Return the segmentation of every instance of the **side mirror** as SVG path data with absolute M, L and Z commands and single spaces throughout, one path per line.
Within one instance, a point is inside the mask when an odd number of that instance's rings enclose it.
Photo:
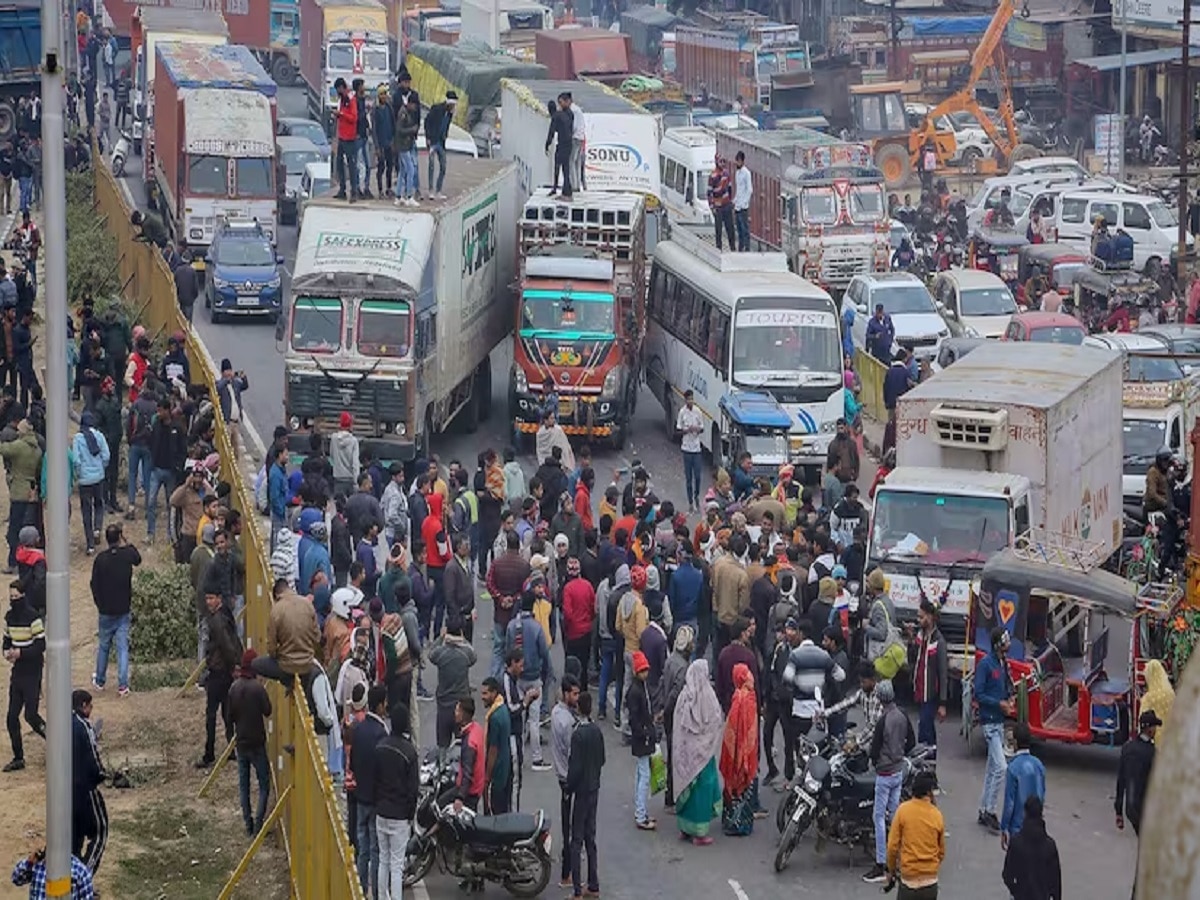
M 855 306 L 856 310 L 859 314 L 866 315 L 868 312 L 867 304 L 863 303 L 856 303 Z
M 945 313 L 946 309 L 945 304 L 940 300 L 935 300 L 935 306 L 937 310 L 941 313 Z

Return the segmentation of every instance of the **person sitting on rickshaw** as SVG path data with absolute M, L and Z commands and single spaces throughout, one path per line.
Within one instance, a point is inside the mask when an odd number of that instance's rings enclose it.
M 1138 330 L 1159 324 L 1158 317 L 1150 305 L 1150 298 L 1145 295 L 1141 295 L 1138 300 L 1139 313 L 1137 323 Z
M 1117 306 L 1102 323 L 1102 330 L 1108 332 L 1128 333 L 1132 331 L 1131 315 L 1128 302 L 1122 299 Z
M 1098 215 L 1094 222 L 1091 244 L 1091 252 L 1093 257 L 1105 263 L 1111 263 L 1113 259 L 1113 251 L 1111 238 L 1105 219 L 1102 215 Z
M 1006 186 L 1001 192 L 998 205 L 987 212 L 984 218 L 984 226 L 989 228 L 1006 229 L 1012 229 L 1015 225 L 1015 220 L 1010 208 L 1011 192 Z
M 1134 239 L 1122 228 L 1118 227 L 1115 235 L 1112 239 L 1112 260 L 1119 268 L 1128 268 L 1132 266 L 1134 245 Z
M 1046 241 L 1043 231 L 1043 224 L 1040 206 L 1032 211 L 1026 232 L 1026 239 L 1032 244 L 1040 244 Z
M 945 178 L 939 178 L 936 185 L 936 208 L 939 213 L 946 213 L 951 205 L 950 194 L 947 182 Z
M 903 237 L 900 244 L 894 253 L 891 262 L 892 270 L 905 271 L 912 266 L 915 260 L 915 251 L 908 237 Z
M 1045 288 L 1045 280 L 1040 271 L 1035 268 L 1031 276 L 1018 290 L 1016 299 L 1019 305 L 1025 309 L 1036 309 L 1039 298 L 1043 295 Z

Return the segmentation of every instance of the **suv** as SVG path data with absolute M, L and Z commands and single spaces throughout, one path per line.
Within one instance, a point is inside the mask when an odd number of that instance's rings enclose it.
M 208 274 L 205 283 L 205 305 L 210 311 L 211 320 L 216 323 L 227 315 L 266 315 L 273 323 L 279 319 L 282 300 L 281 277 L 277 268 L 284 260 L 278 256 L 265 232 L 257 221 L 226 222 L 218 227 L 206 254 Z
M 843 298 L 843 323 L 847 316 L 846 304 L 850 304 L 855 312 L 851 332 L 854 345 L 866 351 L 865 337 L 868 320 L 873 314 L 877 304 L 882 304 L 886 314 L 890 316 L 895 330 L 895 345 L 892 349 L 893 355 L 900 346 L 910 350 L 918 358 L 935 357 L 942 341 L 951 336 L 960 336 L 960 332 L 942 317 L 924 283 L 913 274 L 897 272 L 861 274 L 852 279 Z

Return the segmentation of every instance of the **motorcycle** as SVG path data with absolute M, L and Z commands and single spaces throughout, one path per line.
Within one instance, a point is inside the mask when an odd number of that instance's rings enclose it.
M 870 851 L 874 844 L 874 812 L 875 775 L 870 771 L 866 751 L 852 738 L 846 746 L 826 759 L 822 754 L 815 754 L 808 759 L 803 776 L 794 790 L 796 797 L 791 816 L 782 832 L 774 862 L 775 872 L 783 872 L 805 832 L 816 822 L 818 851 L 827 840 L 848 847 L 860 846 Z M 902 799 L 910 798 L 913 780 L 918 771 L 934 772 L 934 762 L 929 758 L 934 748 L 918 744 L 904 759 L 902 773 Z
M 448 758 L 423 763 L 413 832 L 406 849 L 404 887 L 410 888 L 427 876 L 435 864 L 444 872 L 464 882 L 469 889 L 482 890 L 485 882 L 497 883 L 515 897 L 533 898 L 542 894 L 550 884 L 552 867 L 551 859 L 552 833 L 550 820 L 542 810 L 535 813 L 508 813 L 494 816 L 476 815 L 467 807 L 456 810 L 453 802 L 446 802 L 444 798 L 455 782 L 452 764 Z
M 128 158 L 133 139 L 126 131 L 122 130 L 118 139 L 115 143 L 110 159 L 110 163 L 113 174 L 117 177 L 123 177 L 125 172 L 125 165 Z

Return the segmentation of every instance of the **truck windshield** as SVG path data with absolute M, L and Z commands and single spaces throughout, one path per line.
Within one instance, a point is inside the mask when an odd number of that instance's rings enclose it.
M 358 352 L 366 356 L 402 357 L 407 355 L 410 347 L 411 319 L 409 304 L 405 302 L 373 300 L 365 300 L 359 305 L 358 326 Z
M 268 158 L 238 158 L 236 162 L 237 182 L 237 196 L 242 197 L 275 197 L 275 192 L 273 186 L 273 161 Z
M 614 332 L 614 314 L 613 295 L 609 293 L 586 293 L 574 292 L 566 296 L 562 291 L 546 290 L 526 290 L 522 296 L 522 336 L 533 337 L 544 335 L 566 337 L 573 336 L 612 336 Z
M 341 348 L 343 309 L 342 303 L 339 299 L 299 297 L 293 302 L 291 344 L 293 350 L 308 353 L 332 353 Z
M 362 70 L 367 73 L 376 72 L 388 73 L 389 69 L 388 62 L 388 52 L 386 47 L 365 45 L 361 49 Z
M 1009 546 L 1009 503 L 1003 498 L 882 490 L 877 493 L 871 540 L 871 556 L 876 559 L 915 559 L 943 565 L 968 562 L 984 563 L 990 555 Z
M 837 322 L 831 303 L 818 305 L 819 301 L 779 298 L 753 298 L 739 302 L 735 320 L 733 346 L 733 381 L 741 387 L 761 387 L 776 383 L 794 383 L 801 373 L 840 373 L 841 356 Z
M 855 224 L 865 224 L 883 221 L 885 208 L 884 194 L 882 186 L 876 185 L 862 185 L 851 188 L 848 196 L 850 217 Z
M 333 43 L 328 46 L 326 68 L 333 71 L 353 71 L 355 62 L 355 49 L 352 43 Z
M 1158 452 L 1166 443 L 1166 421 L 1153 420 L 1125 419 L 1123 423 L 1123 454 L 1126 464 L 1142 463 L 1136 474 L 1144 474 Z
M 228 162 L 225 157 L 201 155 L 191 155 L 188 161 L 188 188 L 190 193 L 211 196 L 226 196 L 228 192 Z
M 1185 375 L 1179 362 L 1171 357 L 1154 355 L 1128 356 L 1126 362 L 1128 373 L 1126 377 L 1127 381 L 1158 382 L 1180 381 L 1184 379 Z
M 802 214 L 804 223 L 811 225 L 831 225 L 837 222 L 837 197 L 832 188 L 807 188 L 802 191 L 801 200 Z

